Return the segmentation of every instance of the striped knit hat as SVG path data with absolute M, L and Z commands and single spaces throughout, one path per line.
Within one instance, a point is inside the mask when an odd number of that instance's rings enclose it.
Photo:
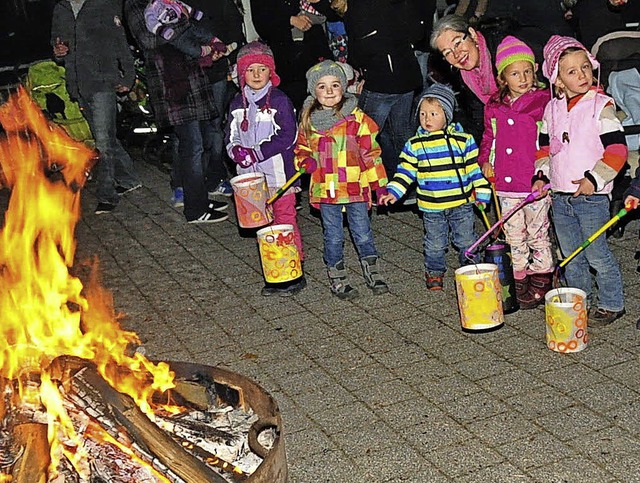
M 522 41 L 513 36 L 506 36 L 498 46 L 496 54 L 496 66 L 498 75 L 500 75 L 508 65 L 518 61 L 529 61 L 535 68 L 535 57 L 531 48 Z
M 584 50 L 594 70 L 598 69 L 601 66 L 594 56 L 578 41 L 574 38 L 565 36 L 553 35 L 546 44 L 543 50 L 544 61 L 542 67 L 542 71 L 545 77 L 553 84 L 557 81 L 559 59 L 562 53 L 567 49 L 572 47 Z
M 436 99 L 441 106 L 445 114 L 445 118 L 447 125 L 452 122 L 456 101 L 454 91 L 447 85 L 439 83 L 434 83 L 421 93 L 416 112 L 418 116 L 420 105 L 424 99 Z

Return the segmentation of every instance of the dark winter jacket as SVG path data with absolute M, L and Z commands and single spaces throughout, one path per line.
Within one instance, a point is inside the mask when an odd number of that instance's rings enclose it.
M 349 62 L 364 72 L 365 88 L 370 91 L 384 93 L 406 93 L 420 88 L 422 79 L 419 66 L 413 52 L 413 44 L 422 39 L 423 33 L 417 7 L 418 0 L 350 0 L 344 19 L 349 42 Z
M 204 70 L 210 80 L 214 82 L 222 80 L 226 78 L 229 71 L 229 66 L 235 63 L 237 54 L 239 48 L 246 43 L 243 28 L 243 15 L 235 0 L 189 0 L 189 4 L 193 7 L 204 12 L 204 15 L 200 22 L 205 28 L 227 45 L 236 42 L 237 46 L 236 50 L 229 55 L 220 59 Z
M 55 5 L 53 12 L 51 34 L 51 44 L 54 46 L 57 38 L 64 42 L 68 42 L 69 53 L 59 60 L 64 63 L 66 71 L 66 81 L 70 95 L 74 98 L 88 97 L 96 92 L 114 92 L 117 85 L 131 87 L 135 79 L 133 57 L 126 40 L 125 30 L 122 21 L 122 3 L 118 0 L 86 0 L 75 19 L 69 0 L 62 0 Z
M 327 37 L 321 25 L 314 25 L 304 33 L 304 41 L 294 42 L 292 36 L 292 27 L 290 23 L 290 18 L 300 13 L 300 0 L 251 0 L 252 19 L 257 32 L 260 36 L 271 48 L 274 54 L 277 72 L 285 83 L 295 80 L 304 80 L 307 69 L 316 64 L 319 60 L 331 58 Z M 315 9 L 326 15 L 329 4 L 329 0 L 322 0 L 312 4 Z
M 125 0 L 125 17 L 131 33 L 144 55 L 146 80 L 149 94 L 156 120 L 161 124 L 180 125 L 190 122 L 211 119 L 217 116 L 211 85 L 199 64 L 197 59 L 193 59 L 178 50 L 162 38 L 149 32 L 145 24 L 144 13 L 148 0 Z

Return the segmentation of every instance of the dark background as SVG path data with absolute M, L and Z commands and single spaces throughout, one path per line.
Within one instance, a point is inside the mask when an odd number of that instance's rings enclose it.
M 0 0 L 0 86 L 11 84 L 17 81 L 19 75 L 18 66 L 36 61 L 50 58 L 52 53 L 49 41 L 51 16 L 55 0 Z

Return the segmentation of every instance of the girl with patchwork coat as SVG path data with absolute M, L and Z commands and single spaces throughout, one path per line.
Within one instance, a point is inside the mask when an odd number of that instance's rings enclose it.
M 324 245 L 324 260 L 327 266 L 332 293 L 342 299 L 350 299 L 358 295 L 358 290 L 349 284 L 343 257 L 344 234 L 342 213 L 346 211 L 350 231 L 355 243 L 366 283 L 375 295 L 385 293 L 389 290 L 379 269 L 379 262 L 368 212 L 372 204 L 372 190 L 380 196 L 386 193 L 387 176 L 381 158 L 381 149 L 376 140 L 379 129 L 373 120 L 357 107 L 357 100 L 353 95 L 346 92 L 347 84 L 345 73 L 337 62 L 326 60 L 309 69 L 306 74 L 310 95 L 305 102 L 296 148 L 296 166 L 305 168 L 306 172 L 311 174 L 309 193 L 311 205 L 320 209 L 323 227 Z

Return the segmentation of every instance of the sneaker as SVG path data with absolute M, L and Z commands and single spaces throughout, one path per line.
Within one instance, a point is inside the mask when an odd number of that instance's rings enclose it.
M 183 188 L 179 187 L 173 190 L 173 192 L 171 200 L 172 204 L 175 208 L 179 208 L 184 206 L 184 195 Z
M 588 325 L 592 327 L 603 327 L 612 323 L 619 318 L 623 316 L 626 312 L 624 308 L 620 311 L 616 312 L 607 310 L 602 308 L 595 308 L 597 309 L 590 311 Z
M 223 211 L 227 209 L 228 207 L 228 203 L 223 201 L 211 200 L 209 200 L 209 208 L 216 211 Z
M 116 207 L 116 205 L 109 203 L 104 203 L 100 202 L 102 203 L 98 203 L 97 208 L 96 206 L 95 213 L 96 215 L 108 213 L 112 212 Z
M 229 181 L 221 181 L 218 185 L 213 191 L 209 191 L 208 194 L 210 196 L 214 196 L 219 195 L 227 197 L 231 197 L 233 194 L 233 189 Z
M 425 274 L 426 281 L 426 285 L 429 291 L 438 291 L 443 290 L 443 276 L 439 275 L 433 275 Z
M 119 195 L 123 195 L 130 192 L 134 191 L 142 187 L 142 184 L 139 183 L 129 188 L 124 187 L 122 186 L 118 186 L 116 187 L 116 191 Z
M 220 222 L 224 221 L 228 219 L 228 214 L 218 211 L 213 207 L 213 203 L 210 203 L 208 208 L 206 212 L 199 217 L 188 221 L 188 223 L 213 223 Z

